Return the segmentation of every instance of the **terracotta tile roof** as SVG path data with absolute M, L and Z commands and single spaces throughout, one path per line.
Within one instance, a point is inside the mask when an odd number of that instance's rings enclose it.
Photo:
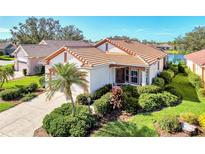
M 84 64 L 84 65 L 92 67 L 93 66 L 107 64 L 111 63 L 110 62 L 110 61 L 106 54 L 97 49 L 98 48 L 92 47 L 86 47 L 70 48 L 68 46 L 68 52 L 79 60 L 83 62 Z
M 113 64 L 129 66 L 141 66 L 145 67 L 146 66 L 142 60 L 140 58 L 129 55 L 121 54 L 107 54 L 105 53 L 93 46 L 87 46 L 82 47 L 65 47 L 61 48 L 57 51 L 53 53 L 44 59 L 45 61 L 49 61 L 50 60 L 62 52 L 67 50 L 67 51 L 77 59 L 82 62 L 84 67 L 91 67 L 101 65 L 106 65 Z
M 140 58 L 129 55 L 122 55 L 118 54 L 120 55 L 114 54 L 106 54 L 108 58 L 109 58 L 113 65 L 114 64 L 120 65 L 133 66 L 142 66 L 144 67 L 148 65 L 145 65 L 144 60 L 143 62 Z
M 147 64 L 151 64 L 155 62 L 160 58 L 167 56 L 167 54 L 166 53 L 161 51 L 157 49 L 141 43 L 137 41 L 131 41 L 119 39 L 105 39 L 94 45 L 97 47 L 102 44 L 106 42 L 108 42 L 117 47 L 131 55 L 137 56 L 143 60 Z
M 195 52 L 191 53 L 192 54 L 185 55 L 185 58 L 192 61 L 197 64 L 201 65 L 205 65 L 205 49 Z

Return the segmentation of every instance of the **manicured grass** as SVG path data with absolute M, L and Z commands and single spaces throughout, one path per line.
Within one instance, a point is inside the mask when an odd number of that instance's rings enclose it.
M 0 103 L 0 112 L 4 111 L 16 105 L 12 104 L 14 103 L 8 102 L 4 102 Z
M 14 88 L 20 86 L 26 86 L 32 83 L 37 83 L 39 87 L 40 85 L 39 80 L 41 76 L 29 76 L 22 78 L 8 81 L 8 82 L 3 85 L 3 88 Z
M 12 58 L 7 55 L 2 55 L 1 57 L 0 55 L 0 60 L 11 61 L 15 59 L 13 58 Z
M 187 76 L 185 76 L 182 74 L 178 74 L 169 85 L 174 87 L 182 94 L 183 98 L 183 100 L 198 102 L 200 102 L 199 98 L 198 97 L 197 93 L 194 87 L 192 87 L 188 80 Z
M 166 52 L 170 54 L 179 54 L 179 51 L 175 50 L 167 50 Z
M 182 74 L 178 74 L 173 80 L 171 84 L 169 85 L 176 87 L 182 94 L 184 98 L 184 99 L 181 104 L 178 105 L 174 107 L 168 107 L 156 112 L 146 113 L 138 114 L 133 117 L 130 120 L 129 118 L 129 122 L 135 123 L 138 127 L 139 128 L 145 128 L 143 127 L 149 128 L 145 130 L 144 134 L 150 134 L 150 136 L 158 136 L 156 131 L 154 127 L 154 123 L 158 120 L 165 116 L 174 115 L 180 115 L 180 113 L 187 112 L 191 112 L 197 115 L 199 115 L 203 113 L 205 113 L 205 98 L 202 98 L 202 95 L 197 95 L 197 93 L 194 87 L 190 85 L 187 77 Z M 101 136 L 99 132 L 97 132 L 92 136 Z

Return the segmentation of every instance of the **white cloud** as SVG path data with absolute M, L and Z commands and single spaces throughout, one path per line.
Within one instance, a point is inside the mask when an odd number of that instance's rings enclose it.
M 141 28 L 140 28 L 135 31 L 137 32 L 141 32 L 145 30 Z
M 168 32 L 153 32 L 155 33 L 150 33 L 150 35 L 164 36 L 173 36 L 175 34 Z
M 10 30 L 6 28 L 0 28 L 0 33 L 6 33 L 10 32 Z

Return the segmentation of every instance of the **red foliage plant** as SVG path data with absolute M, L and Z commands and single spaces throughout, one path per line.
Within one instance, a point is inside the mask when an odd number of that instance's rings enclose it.
M 122 87 L 116 86 L 114 86 L 112 89 L 112 97 L 110 102 L 113 106 L 113 109 L 118 108 L 118 109 L 122 107 L 123 95 L 122 96 L 123 92 L 121 88 Z

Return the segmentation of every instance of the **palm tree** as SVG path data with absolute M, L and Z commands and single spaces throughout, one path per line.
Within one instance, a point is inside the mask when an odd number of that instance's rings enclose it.
M 0 79 L 1 85 L 0 83 L 0 87 L 1 89 L 3 85 L 6 81 L 7 83 L 9 79 L 10 78 L 14 76 L 14 71 L 13 67 L 9 65 L 10 66 L 1 66 L 0 69 Z
M 75 115 L 75 103 L 72 96 L 72 92 L 71 88 L 72 84 L 76 84 L 84 88 L 85 91 L 87 91 L 87 81 L 86 79 L 87 73 L 83 71 L 81 71 L 74 65 L 76 64 L 64 64 L 66 65 L 61 64 L 57 64 L 54 66 L 55 74 L 56 72 L 56 77 L 49 81 L 48 80 L 47 94 L 47 98 L 50 99 L 51 99 L 56 92 L 61 90 L 62 91 L 63 91 L 66 97 L 66 101 L 68 102 L 68 100 L 70 97 L 73 108 L 72 109 L 72 114 Z

